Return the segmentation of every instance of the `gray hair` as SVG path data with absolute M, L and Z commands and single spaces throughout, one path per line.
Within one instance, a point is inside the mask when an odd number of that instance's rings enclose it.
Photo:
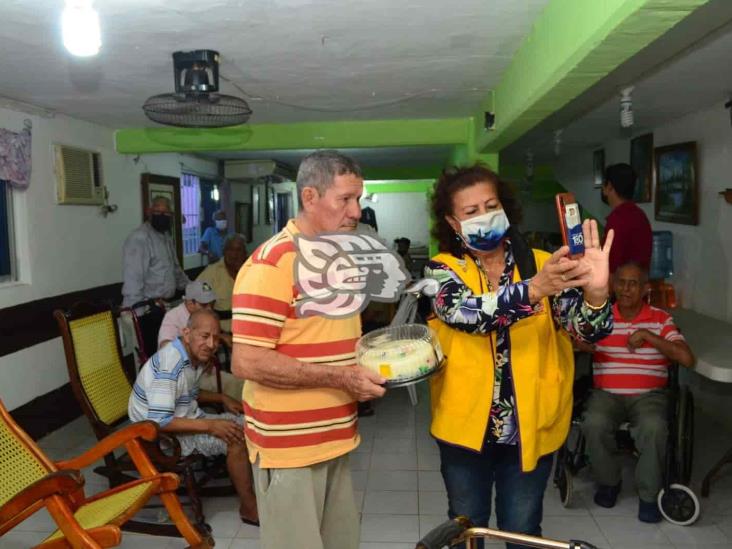
M 218 324 L 220 319 L 218 314 L 214 311 L 210 309 L 200 309 L 193 312 L 190 316 L 187 323 L 187 328 L 191 329 L 195 328 L 200 320 L 201 319 L 206 316 L 214 319 Z
M 241 242 L 246 250 L 246 238 L 242 234 L 238 233 L 232 233 L 227 236 L 224 241 L 223 249 L 226 250 L 230 246 L 236 242 Z
M 333 183 L 335 176 L 351 174 L 362 178 L 361 168 L 355 160 L 334 150 L 318 150 L 306 156 L 300 164 L 296 180 L 299 205 L 302 206 L 302 192 L 305 187 L 314 187 L 321 197 Z
M 164 202 L 166 205 L 168 209 L 172 211 L 172 203 L 170 199 L 166 196 L 162 195 L 155 195 L 150 203 L 151 208 L 152 207 L 158 203 Z
M 649 280 L 649 272 L 647 268 L 639 262 L 635 260 L 631 260 L 622 264 L 616 268 L 614 274 L 619 272 L 622 269 L 629 267 L 633 267 L 637 269 L 640 273 L 640 284 L 646 284 Z

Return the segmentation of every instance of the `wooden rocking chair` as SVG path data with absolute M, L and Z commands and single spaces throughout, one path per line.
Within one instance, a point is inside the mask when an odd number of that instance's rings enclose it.
M 66 311 L 56 310 L 54 314 L 61 332 L 72 389 L 97 438 L 101 439 L 113 433 L 127 421 L 128 398 L 132 390 L 132 381 L 123 367 L 116 316 L 108 305 L 81 303 Z M 162 471 L 175 473 L 180 477 L 183 488 L 179 493 L 186 496 L 197 528 L 206 535 L 211 531 L 206 523 L 201 500 L 202 488 L 210 479 L 204 458 L 199 455 L 182 456 L 180 446 L 176 437 L 161 432 L 157 441 L 145 443 L 144 447 L 155 466 Z M 112 487 L 128 482 L 136 476 L 134 465 L 128 455 L 107 454 L 104 458 L 105 466 L 96 468 L 95 472 L 107 478 Z M 174 525 L 138 521 L 127 522 L 125 529 L 154 535 L 171 536 L 180 535 Z M 230 485 L 206 487 L 205 495 L 230 495 L 236 492 Z M 212 472 L 218 472 L 220 467 L 213 467 Z
M 176 495 L 179 479 L 175 474 L 158 472 L 143 449 L 141 441 L 154 441 L 158 434 L 157 425 L 152 422 L 142 422 L 131 425 L 104 439 L 80 456 L 55 463 L 51 461 L 24 431 L 14 421 L 0 401 L 0 530 L 0 537 L 44 506 L 59 528 L 36 547 L 46 549 L 69 549 L 115 547 L 121 543 L 121 527 L 153 496 L 159 496 L 167 510 L 179 534 L 185 538 L 192 548 L 205 549 L 213 547 L 213 542 L 203 535 L 189 522 Z M 89 498 L 83 493 L 84 479 L 78 471 L 123 446 L 141 477 Z

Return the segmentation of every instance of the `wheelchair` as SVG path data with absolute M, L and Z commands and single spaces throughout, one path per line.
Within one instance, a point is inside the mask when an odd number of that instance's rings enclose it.
M 668 386 L 668 433 L 663 486 L 656 499 L 662 516 L 669 522 L 683 526 L 691 525 L 700 517 L 700 504 L 698 498 L 689 487 L 693 460 L 694 411 L 693 396 L 689 388 L 679 384 L 679 365 L 673 364 L 669 367 Z M 567 439 L 556 455 L 553 483 L 558 488 L 562 504 L 566 508 L 571 507 L 573 494 L 573 480 L 588 463 L 585 448 L 585 441 L 581 429 L 581 419 L 592 385 L 592 356 L 585 353 L 579 353 L 582 358 L 589 359 L 589 376 L 576 376 L 573 390 L 574 400 L 571 424 Z M 619 449 L 635 453 L 635 449 L 626 424 L 615 434 Z

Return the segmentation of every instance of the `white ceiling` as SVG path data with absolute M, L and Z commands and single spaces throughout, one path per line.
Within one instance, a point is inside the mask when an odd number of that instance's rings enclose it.
M 732 88 L 732 26 L 727 25 L 683 53 L 635 82 L 635 89 L 632 95 L 635 126 L 629 130 L 620 129 L 619 118 L 619 95 L 614 95 L 586 114 L 563 126 L 561 152 L 562 157 L 576 150 L 598 147 L 609 140 L 640 134 L 674 119 L 731 99 Z M 551 162 L 555 159 L 553 149 L 553 128 L 545 125 L 529 132 L 501 153 L 501 162 L 524 163 L 527 149 L 533 150 L 535 163 Z M 720 111 L 720 116 L 729 116 L 726 112 Z
M 222 81 L 222 92 L 236 95 L 247 92 L 254 112 L 251 123 L 299 121 L 443 117 L 473 115 L 490 89 L 494 87 L 532 24 L 549 0 L 461 0 L 448 3 L 443 0 L 95 0 L 102 27 L 102 51 L 93 60 L 72 58 L 61 45 L 59 22 L 64 0 L 3 0 L 0 9 L 0 95 L 112 127 L 153 126 L 143 115 L 140 107 L 148 96 L 173 91 L 172 51 L 211 48 L 222 54 L 221 73 L 242 89 Z

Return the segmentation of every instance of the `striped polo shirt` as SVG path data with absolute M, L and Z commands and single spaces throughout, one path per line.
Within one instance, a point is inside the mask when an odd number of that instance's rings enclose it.
M 174 418 L 198 419 L 206 415 L 198 406 L 197 400 L 203 368 L 193 367 L 181 339 L 177 338 L 152 356 L 142 367 L 133 386 L 128 405 L 128 414 L 132 422 L 151 420 L 164 427 Z
M 331 319 L 319 316 L 297 317 L 294 309 L 299 298 L 294 275 L 295 248 L 294 237 L 299 231 L 291 219 L 283 230 L 258 248 L 242 267 L 235 282 L 232 307 L 232 329 L 234 342 L 273 349 L 308 364 L 326 364 L 338 367 L 355 365 L 355 345 L 361 334 L 360 315 L 342 319 Z M 247 380 L 243 393 L 243 403 L 246 416 L 245 432 L 251 461 L 260 460 L 260 467 L 269 468 L 303 467 L 335 458 L 354 449 L 359 443 L 356 402 L 348 392 L 332 388 L 278 389 Z
M 594 387 L 611 393 L 627 395 L 638 395 L 654 389 L 666 387 L 670 362 L 664 355 L 647 342 L 633 352 L 628 347 L 628 341 L 631 334 L 640 329 L 645 329 L 669 341 L 684 341 L 683 337 L 675 325 L 671 316 L 663 310 L 644 304 L 637 316 L 630 320 L 622 317 L 616 303 L 613 307 L 614 328 L 610 336 L 597 343 L 593 363 L 593 371 Z

